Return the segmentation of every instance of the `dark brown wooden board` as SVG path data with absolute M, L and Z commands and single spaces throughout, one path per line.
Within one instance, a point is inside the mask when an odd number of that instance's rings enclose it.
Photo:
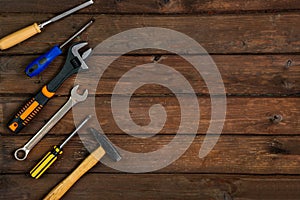
M 199 159 L 199 151 L 205 136 L 197 136 L 184 154 L 177 160 L 168 166 L 157 171 L 154 173 L 204 173 L 243 174 L 256 174 L 269 175 L 288 174 L 292 175 L 299 174 L 300 170 L 299 168 L 300 160 L 299 158 L 300 152 L 298 145 L 300 141 L 300 136 L 231 136 L 221 135 L 218 142 L 210 153 L 203 159 Z M 30 137 L 26 136 L 11 137 L 5 136 L 1 136 L 1 173 L 28 173 L 38 162 L 53 146 L 58 144 L 63 141 L 65 136 L 47 137 L 40 142 L 32 151 L 29 155 L 26 161 L 18 161 L 13 158 L 14 151 L 19 147 L 23 146 Z M 130 152 L 141 153 L 153 152 L 162 148 L 172 140 L 175 136 L 161 136 L 161 135 L 146 139 L 137 138 L 127 135 L 108 135 L 113 144 L 121 148 Z M 50 173 L 69 173 L 85 158 L 90 155 L 78 137 L 74 137 L 64 148 L 64 152 L 60 157 L 47 172 Z M 122 166 L 136 171 L 140 169 L 141 162 L 133 154 L 133 158 L 138 164 L 133 165 L 132 162 L 123 162 Z M 110 172 L 117 173 L 119 172 L 99 163 L 91 172 L 99 172 L 103 173 Z M 84 135 L 85 131 L 81 137 L 86 141 L 91 141 L 90 136 Z M 96 148 L 95 143 L 86 143 L 91 150 Z M 192 136 L 186 136 L 181 138 L 185 141 Z M 48 175 L 44 173 L 43 177 L 47 179 Z M 154 162 L 147 164 L 153 166 Z
M 142 198 L 148 200 L 173 199 L 177 200 L 184 199 L 199 199 L 224 200 L 224 196 L 237 200 L 254 199 L 264 200 L 269 199 L 275 200 L 290 199 L 298 199 L 299 195 L 300 185 L 298 176 L 284 176 L 268 177 L 264 176 L 210 175 L 188 174 L 150 174 L 146 175 L 140 174 L 101 174 L 89 173 L 79 180 L 71 190 L 65 195 L 63 199 L 69 200 L 76 199 L 124 199 L 133 200 Z M 1 175 L 0 180 L 1 199 L 13 198 L 22 199 L 29 199 L 33 200 L 42 198 L 60 181 L 67 175 L 65 174 L 52 174 L 47 177 L 39 180 L 34 180 L 24 175 Z M 11 184 L 15 187 L 6 187 Z M 287 193 L 286 189 L 290 190 Z
M 227 95 L 290 95 L 300 93 L 300 84 L 299 80 L 300 72 L 300 56 L 296 55 L 262 55 L 258 56 L 246 55 L 242 56 L 238 55 L 224 56 L 226 55 L 216 55 L 212 57 L 222 77 Z M 112 94 L 114 87 L 121 77 L 127 72 L 137 66 L 150 63 L 157 63 L 166 65 L 180 72 L 189 82 L 196 93 L 201 95 L 210 93 L 203 79 L 191 64 L 179 56 L 171 55 L 163 55 L 159 57 L 154 55 L 152 56 L 123 56 L 110 65 L 103 75 L 96 94 L 99 95 L 105 94 L 106 95 Z M 60 57 L 56 60 L 38 77 L 30 78 L 25 75 L 24 70 L 29 63 L 34 60 L 37 56 L 5 56 L 0 58 L 0 82 L 1 86 L 0 91 L 1 94 L 30 94 L 36 92 L 51 80 L 60 69 L 64 62 L 64 58 Z M 92 56 L 92 60 L 99 60 L 94 64 L 90 64 L 88 72 L 80 75 L 84 86 L 91 90 L 92 84 L 97 85 L 100 74 L 101 62 L 105 58 L 98 56 Z M 171 94 L 170 90 L 151 84 L 142 88 L 135 93 L 136 95 L 140 94 L 145 95 L 149 94 L 156 95 L 160 95 Z M 71 77 L 73 78 L 68 79 L 57 93 L 59 95 L 68 95 L 70 90 L 73 86 L 76 76 Z M 287 63 L 289 60 L 293 63 L 287 68 Z M 165 74 L 166 81 L 169 77 L 169 74 Z M 196 56 L 188 56 L 192 59 Z M 208 58 L 204 55 L 203 58 Z M 199 61 L 201 63 L 201 56 Z
M 285 135 L 300 134 L 299 108 L 300 98 L 227 98 L 227 108 L 225 124 L 222 133 L 225 134 L 242 134 L 247 135 L 252 134 Z M 131 97 L 130 109 L 131 116 L 135 123 L 145 126 L 150 122 L 149 113 L 149 108 L 155 104 L 161 104 L 167 112 L 167 120 L 164 127 L 160 133 L 163 134 L 173 134 L 177 132 L 180 122 L 181 113 L 179 103 L 175 97 Z M 105 133 L 120 134 L 124 133 L 117 125 L 113 117 L 111 109 L 111 97 L 97 97 L 95 100 L 98 119 Z M 67 101 L 67 97 L 62 97 L 51 100 L 48 104 L 41 112 L 22 132 L 22 134 L 35 134 L 51 116 Z M 2 123 L 0 129 L 1 133 L 7 135 L 11 134 L 5 125 L 23 103 L 25 99 L 6 97 L 1 100 L 1 105 L 3 112 Z M 198 132 L 200 134 L 205 134 L 209 125 L 211 116 L 211 109 L 210 98 L 199 97 L 198 102 L 200 106 L 200 114 L 201 114 Z M 67 133 L 72 131 L 74 124 L 71 111 L 49 133 Z M 93 99 L 89 99 L 84 103 L 77 105 L 81 108 L 76 112 L 83 118 L 90 113 L 90 103 Z M 275 114 L 283 116 L 283 120 L 279 123 L 273 123 L 269 120 Z M 192 122 L 189 126 L 193 126 Z
M 143 16 L 131 15 L 93 15 L 96 21 L 92 27 L 80 37 L 83 40 L 87 40 L 91 47 L 95 47 L 104 40 L 120 32 L 134 28 L 149 27 L 158 27 L 172 29 L 184 33 L 195 40 L 206 49 L 207 53 L 222 54 L 243 54 L 248 53 L 252 54 L 263 53 L 287 53 L 300 51 L 300 26 L 299 13 L 283 13 L 281 14 L 269 14 L 257 15 L 253 14 L 245 15 L 228 15 L 206 16 L 190 15 L 192 16 L 177 16 L 141 15 Z M 7 54 L 24 54 L 43 53 L 55 44 L 62 43 L 91 18 L 91 15 L 82 14 L 80 15 L 74 15 L 59 22 L 45 27 L 42 33 L 6 51 L 0 52 L 0 55 Z M 52 15 L 46 14 L 8 14 L 0 15 L 1 26 L 6 28 L 0 29 L 0 38 L 6 35 L 29 25 L 37 21 L 42 21 L 47 19 Z M 179 50 L 183 48 L 180 39 L 176 45 Z M 149 53 L 149 50 L 144 50 L 143 53 Z M 170 36 L 166 35 L 164 37 L 168 38 Z M 172 44 L 174 49 L 176 44 Z M 157 54 L 162 51 L 156 51 Z
M 80 12 L 89 13 L 158 13 L 162 14 L 177 13 L 183 14 L 187 13 L 191 13 L 214 12 L 226 12 L 249 11 L 280 11 L 300 9 L 299 1 L 295 0 L 270 0 L 266 1 L 262 0 L 230 0 L 232 1 L 224 0 L 215 1 L 213 0 L 207 0 L 203 1 L 199 0 L 150 0 L 147 1 L 143 0 L 112 0 L 100 1 L 96 0 L 94 4 Z M 35 13 L 43 13 L 47 12 L 52 13 L 58 13 L 68 9 L 71 7 L 84 2 L 84 0 L 78 0 L 74 1 L 68 0 L 62 4 L 59 0 L 50 1 L 42 0 L 38 2 L 31 0 L 22 1 L 10 0 L 2 0 L 1 5 L 0 12 L 15 12 L 22 13 L 26 12 Z
M 146 85 L 136 90 L 130 101 L 130 115 L 136 124 L 146 126 L 150 123 L 149 110 L 153 104 L 161 104 L 166 110 L 167 120 L 163 129 L 154 137 L 146 139 L 132 137 L 119 128 L 113 117 L 111 107 L 111 95 L 118 80 L 128 71 L 141 64 L 156 63 L 167 65 L 181 73 L 189 82 L 197 95 L 201 115 L 198 131 L 187 130 L 185 137 L 191 138 L 196 133 L 196 137 L 188 149 L 180 158 L 170 165 L 157 171 L 141 174 L 131 174 L 117 171 L 99 163 L 73 187 L 63 199 L 139 199 L 152 200 L 159 199 L 250 200 L 259 199 L 266 200 L 299 199 L 300 193 L 299 171 L 300 139 L 299 97 L 300 91 L 300 56 L 300 1 L 296 0 L 123 0 L 96 0 L 94 5 L 45 28 L 42 33 L 8 50 L 0 51 L 0 199 L 41 199 L 90 154 L 77 135 L 64 147 L 64 153 L 40 180 L 34 180 L 27 175 L 30 170 L 52 146 L 61 143 L 74 128 L 73 111 L 69 112 L 32 151 L 26 161 L 20 162 L 13 158 L 14 151 L 25 144 L 68 99 L 69 93 L 74 84 L 75 76 L 66 81 L 63 86 L 36 119 L 18 135 L 12 134 L 6 127 L 7 122 L 24 102 L 41 88 L 58 72 L 64 61 L 65 52 L 41 75 L 31 79 L 25 76 L 24 69 L 34 58 L 50 49 L 53 45 L 62 43 L 94 16 L 96 23 L 74 41 L 88 41 L 93 48 L 109 37 L 127 30 L 149 26 L 167 28 L 181 32 L 192 38 L 206 49 L 216 63 L 224 82 L 227 97 L 227 108 L 225 124 L 219 141 L 210 153 L 203 159 L 198 158 L 198 154 L 210 122 L 211 110 L 210 93 L 202 78 L 188 62 L 171 52 L 154 49 L 146 49 L 130 52 L 117 60 L 107 69 L 99 83 L 97 70 L 101 63 L 101 59 L 90 68 L 89 73 L 81 73 L 81 89 L 87 88 L 92 91 L 92 84 L 98 84 L 97 91 L 89 93 L 96 96 L 96 108 L 98 120 L 89 121 L 88 127 L 95 126 L 95 122 L 100 123 L 104 131 L 115 145 L 131 152 L 151 152 L 160 149 L 174 138 L 180 123 L 180 105 L 177 99 L 169 89 L 156 85 Z M 32 1 L 0 0 L 0 38 L 21 28 L 36 22 L 42 22 L 78 4 L 86 0 L 64 1 L 54 0 L 50 2 L 44 0 Z M 82 118 L 86 116 L 91 101 L 86 101 L 79 114 Z M 172 48 L 183 50 L 189 48 L 178 40 L 175 46 L 172 41 Z M 272 123 L 269 119 L 275 115 L 281 115 L 284 119 L 278 123 Z M 90 148 L 96 148 L 94 140 Z M 126 166 L 135 167 L 130 163 L 125 163 Z M 192 118 L 188 116 L 190 128 Z M 163 40 L 169 39 L 167 34 Z

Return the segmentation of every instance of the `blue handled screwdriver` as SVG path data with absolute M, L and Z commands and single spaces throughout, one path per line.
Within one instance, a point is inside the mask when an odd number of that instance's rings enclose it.
M 78 36 L 91 25 L 94 21 L 93 19 L 83 27 L 65 42 L 61 45 L 56 45 L 52 48 L 46 53 L 36 59 L 32 62 L 26 67 L 25 72 L 29 77 L 33 77 L 39 75 L 42 71 L 46 69 L 51 62 L 57 57 L 62 54 L 62 50 L 61 49 Z

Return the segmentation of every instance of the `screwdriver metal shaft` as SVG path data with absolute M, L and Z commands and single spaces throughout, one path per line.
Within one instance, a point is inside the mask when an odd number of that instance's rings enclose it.
M 71 138 L 76 134 L 77 134 L 78 131 L 91 119 L 91 115 L 88 115 L 81 123 L 73 132 L 59 147 L 61 150 L 66 144 L 67 143 L 68 143 Z
M 63 13 L 48 20 L 47 21 L 40 24 L 39 25 L 40 29 L 45 28 L 43 27 L 49 24 L 57 21 L 67 16 L 84 8 L 94 3 L 93 0 L 90 0 L 86 2 L 71 9 Z
M 60 46 L 59 48 L 61 49 L 70 42 L 78 36 L 90 26 L 94 21 L 93 19 L 91 20 L 83 27 L 71 37 L 61 45 Z

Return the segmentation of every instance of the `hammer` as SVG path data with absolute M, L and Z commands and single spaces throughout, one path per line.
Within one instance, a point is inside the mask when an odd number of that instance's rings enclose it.
M 90 130 L 96 139 L 100 146 L 89 155 L 72 173 L 54 188 L 50 191 L 50 193 L 43 199 L 46 200 L 56 200 L 61 199 L 61 198 L 76 182 L 78 180 L 88 171 L 95 165 L 96 165 L 101 158 L 106 154 L 114 161 L 116 162 L 121 160 L 121 156 L 119 153 L 106 136 L 100 133 L 96 130 L 92 128 L 88 129 Z

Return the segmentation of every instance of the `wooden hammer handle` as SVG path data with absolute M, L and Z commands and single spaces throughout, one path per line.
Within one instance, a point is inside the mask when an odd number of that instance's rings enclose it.
M 76 182 L 82 176 L 88 171 L 95 165 L 96 165 L 101 158 L 105 155 L 105 150 L 100 146 L 81 163 L 71 174 L 60 183 L 53 189 L 50 192 L 44 199 L 45 200 L 56 200 L 61 199 L 61 198 Z

